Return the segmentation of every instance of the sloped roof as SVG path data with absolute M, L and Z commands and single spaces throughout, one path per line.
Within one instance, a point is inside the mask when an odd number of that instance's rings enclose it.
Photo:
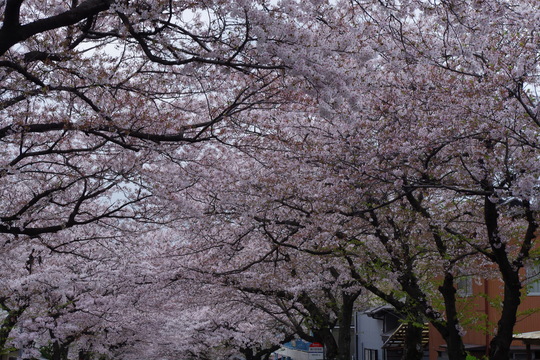
M 385 304 L 385 305 L 378 306 L 364 311 L 364 315 L 365 314 L 370 317 L 376 317 L 389 312 L 394 313 L 396 312 L 393 306 Z
M 527 332 L 513 335 L 513 339 L 516 340 L 521 340 L 525 343 L 540 345 L 540 331 L 535 331 L 531 332 Z

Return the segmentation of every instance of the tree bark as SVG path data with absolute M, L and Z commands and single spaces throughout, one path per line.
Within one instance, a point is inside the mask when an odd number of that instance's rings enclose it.
M 340 360 L 340 350 L 335 338 L 330 328 L 326 328 L 324 329 L 319 329 L 314 332 L 316 338 L 321 340 L 320 341 L 324 346 L 325 356 L 325 360 Z
M 299 298 L 300 301 L 310 314 L 313 319 L 318 319 L 314 322 L 320 328 L 312 329 L 315 338 L 325 346 L 325 360 L 351 360 L 351 336 L 350 331 L 355 302 L 362 291 L 357 291 L 350 293 L 343 289 L 342 294 L 342 301 L 337 312 L 339 330 L 336 337 L 332 331 L 334 328 L 335 323 L 330 320 L 329 316 L 314 303 L 310 297 L 305 294 Z M 311 341 L 309 338 L 305 340 Z
M 406 326 L 404 345 L 404 350 L 402 358 L 404 360 L 422 360 L 424 352 L 422 343 L 423 339 L 423 324 L 415 321 L 411 321 L 406 323 L 407 327 Z
M 350 294 L 344 292 L 342 295 L 343 300 L 339 322 L 338 344 L 339 352 L 337 359 L 340 360 L 351 360 L 351 331 L 350 331 L 353 319 L 354 305 L 356 300 L 360 294 L 360 292 L 357 292 Z
M 446 315 L 446 329 L 445 334 L 442 334 L 447 344 L 448 357 L 453 360 L 465 360 L 467 356 L 461 333 L 461 327 L 458 318 L 458 313 L 456 305 L 456 290 L 454 286 L 454 276 L 450 273 L 446 273 L 443 283 L 439 288 L 440 293 L 443 295 Z
M 484 214 L 486 227 L 489 241 L 493 254 L 491 259 L 497 264 L 504 283 L 504 295 L 502 312 L 498 322 L 497 333 L 490 343 L 489 356 L 491 360 L 507 360 L 509 356 L 514 327 L 517 319 L 517 313 L 521 300 L 521 294 L 522 286 L 519 274 L 520 269 L 524 267 L 524 261 L 529 258 L 530 252 L 537 227 L 536 221 L 530 208 L 526 205 L 526 218 L 528 222 L 528 229 L 521 245 L 520 253 L 514 261 L 510 260 L 507 250 L 507 244 L 501 239 L 498 220 L 499 216 L 497 205 L 487 196 L 484 201 Z
M 78 357 L 79 360 L 90 360 L 92 359 L 92 355 L 91 352 L 84 350 L 79 350 Z
M 517 318 L 517 312 L 520 304 L 521 286 L 518 273 L 513 271 L 513 274 L 506 274 L 505 279 L 504 296 L 502 313 L 498 323 L 496 336 L 490 341 L 490 347 L 489 356 L 491 360 L 509 360 L 510 348 L 513 336 L 513 331 Z
M 109 9 L 113 0 L 87 0 L 83 2 L 76 7 L 62 13 L 45 18 L 39 19 L 28 24 L 20 25 L 19 17 L 22 0 L 12 0 L 7 3 L 8 8 L 5 14 L 4 24 L 0 30 L 0 55 L 2 55 L 14 45 L 40 33 L 70 25 L 74 25 L 83 20 Z
M 67 360 L 68 356 L 68 352 L 69 346 L 61 343 L 57 340 L 53 342 L 52 347 L 52 355 L 51 360 Z

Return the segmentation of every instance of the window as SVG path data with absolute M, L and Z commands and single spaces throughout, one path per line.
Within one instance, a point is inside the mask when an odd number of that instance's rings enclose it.
M 364 360 L 378 360 L 377 351 L 378 350 L 370 349 L 364 349 Z
M 540 295 L 540 264 L 527 264 L 525 270 L 526 268 L 526 278 L 525 283 L 527 287 L 528 295 Z
M 457 295 L 461 297 L 468 297 L 473 295 L 472 280 L 472 276 L 460 276 L 459 278 L 458 276 L 456 283 L 457 291 Z

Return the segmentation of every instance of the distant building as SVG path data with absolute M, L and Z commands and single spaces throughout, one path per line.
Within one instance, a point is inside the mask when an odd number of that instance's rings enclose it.
M 353 325 L 350 330 L 352 333 L 351 340 L 351 360 L 400 360 L 403 353 L 404 345 L 404 337 L 406 326 L 403 322 L 403 318 L 391 305 L 383 305 L 360 311 L 355 313 L 354 318 Z M 277 351 L 273 355 L 272 360 L 322 360 L 322 356 L 310 352 L 310 347 L 311 343 L 301 340 L 295 340 L 285 344 Z M 423 343 L 425 351 L 424 359 L 429 360 L 429 354 L 428 341 L 429 337 L 428 326 L 426 325 L 424 331 L 424 339 Z
M 463 338 L 466 351 L 472 355 L 480 358 L 489 354 L 489 344 L 501 313 L 492 303 L 497 299 L 501 299 L 502 289 L 502 284 L 500 280 L 475 279 L 471 276 L 463 276 L 457 283 L 458 294 L 462 300 L 460 310 L 470 324 L 465 327 L 466 332 Z M 515 336 L 511 348 L 510 360 L 540 360 L 540 268 L 536 265 L 527 266 L 524 272 L 527 289 L 526 295 L 522 297 L 518 318 L 514 328 Z M 430 360 L 443 360 L 448 359 L 445 342 L 439 333 L 431 325 L 429 342 L 430 350 Z
M 403 353 L 404 343 L 404 334 L 406 325 L 402 321 L 402 317 L 391 305 L 383 305 L 360 312 L 356 312 L 356 332 L 357 356 L 356 360 L 400 360 Z M 423 344 L 425 349 L 425 359 L 429 359 L 428 344 L 428 329 L 426 325 Z

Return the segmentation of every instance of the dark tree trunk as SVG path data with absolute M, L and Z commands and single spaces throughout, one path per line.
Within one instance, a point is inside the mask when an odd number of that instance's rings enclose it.
M 485 199 L 485 222 L 489 241 L 493 255 L 490 259 L 497 264 L 504 283 L 504 295 L 502 312 L 498 323 L 496 336 L 490 341 L 489 358 L 492 360 L 505 360 L 509 359 L 510 346 L 512 341 L 514 328 L 517 318 L 517 313 L 521 300 L 521 294 L 522 286 L 519 274 L 520 269 L 524 267 L 524 263 L 530 256 L 530 252 L 538 225 L 537 224 L 534 215 L 529 206 L 525 206 L 525 217 L 528 223 L 528 227 L 525 235 L 522 241 L 520 251 L 515 260 L 510 260 L 507 249 L 507 244 L 500 238 L 498 219 L 499 215 L 497 205 L 487 197 Z
M 337 359 L 340 360 L 351 360 L 351 325 L 353 320 L 354 304 L 356 300 L 360 294 L 360 292 L 356 292 L 351 294 L 347 293 L 342 294 L 343 303 L 342 304 L 340 317 L 339 322 L 338 344 L 339 352 Z
M 501 316 L 498 322 L 497 331 L 497 335 L 491 340 L 490 345 L 489 358 L 492 360 L 509 360 L 510 348 L 513 336 L 513 331 L 517 318 L 517 312 L 520 304 L 521 286 L 518 273 L 514 271 L 513 274 L 508 274 L 505 278 L 505 282 L 503 306 Z
M 67 360 L 68 356 L 68 352 L 69 346 L 58 342 L 59 341 L 54 341 L 52 345 L 52 355 L 51 360 Z
M 91 352 L 83 350 L 79 350 L 78 357 L 79 360 L 91 360 L 92 356 Z
M 443 295 L 446 315 L 446 325 L 445 334 L 441 333 L 443 336 L 447 344 L 447 348 L 449 359 L 454 360 L 465 360 L 467 356 L 460 329 L 461 329 L 458 319 L 458 313 L 456 305 L 456 290 L 454 286 L 454 276 L 450 273 L 446 273 L 443 283 L 439 288 L 440 293 Z
M 405 339 L 404 350 L 402 358 L 404 360 L 422 360 L 424 353 L 423 344 L 422 346 L 423 338 L 423 324 L 417 321 L 413 322 L 406 323 Z
M 304 294 L 299 299 L 313 318 L 318 320 L 314 322 L 318 328 L 312 328 L 314 337 L 302 337 L 309 341 L 315 340 L 322 343 L 325 348 L 325 360 L 351 360 L 351 336 L 350 331 L 354 309 L 354 305 L 356 300 L 362 291 L 355 291 L 351 293 L 344 290 L 342 293 L 342 302 L 334 310 L 338 317 L 338 324 L 339 328 L 336 337 L 333 333 L 335 323 L 326 312 L 317 306 L 310 297 Z
M 313 332 L 315 333 L 317 339 L 320 339 L 320 342 L 324 345 L 325 355 L 325 360 L 339 360 L 340 350 L 335 338 L 332 333 L 331 329 L 325 328 L 327 329 L 319 329 Z

